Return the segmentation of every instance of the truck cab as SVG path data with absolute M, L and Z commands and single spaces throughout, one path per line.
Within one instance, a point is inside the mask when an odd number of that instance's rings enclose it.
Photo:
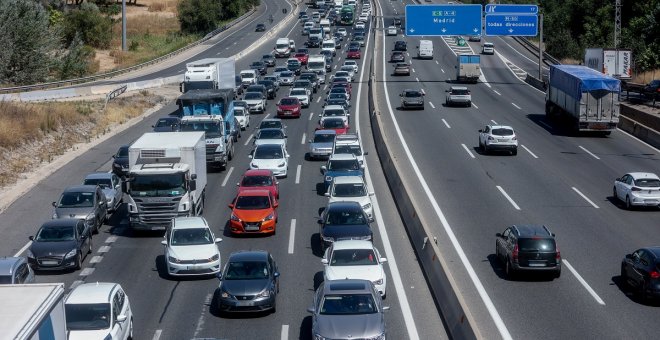
M 206 149 L 206 160 L 209 165 L 214 166 L 226 167 L 228 161 L 233 158 L 234 140 L 227 128 L 222 116 L 187 116 L 182 118 L 180 126 L 180 131 L 202 131 L 205 133 Z

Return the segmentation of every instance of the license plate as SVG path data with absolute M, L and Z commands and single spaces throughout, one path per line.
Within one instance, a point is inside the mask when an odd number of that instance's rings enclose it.
M 498 142 L 507 142 L 507 139 L 497 139 Z
M 546 262 L 544 261 L 531 261 L 527 264 L 531 267 L 543 267 L 547 266 Z
M 247 231 L 258 231 L 259 229 L 259 227 L 257 226 L 246 226 L 245 229 Z
M 285 111 L 285 115 L 290 115 L 293 113 L 290 111 Z
M 166 227 L 164 226 L 154 226 L 156 227 L 151 227 L 151 230 L 166 230 Z
M 254 306 L 254 302 L 252 301 L 237 301 L 237 306 L 245 307 Z
M 46 261 L 45 261 L 40 262 L 44 265 L 56 265 L 59 263 L 56 261 L 48 260 Z

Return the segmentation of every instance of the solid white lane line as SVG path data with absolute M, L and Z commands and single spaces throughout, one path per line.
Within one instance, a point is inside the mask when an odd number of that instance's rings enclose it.
M 288 340 L 289 330 L 289 325 L 282 325 L 281 336 L 281 340 Z
M 206 312 L 206 306 L 210 306 L 213 302 L 213 293 L 208 293 L 203 304 L 202 305 L 200 316 L 198 318 L 193 336 L 193 338 L 198 338 L 198 335 L 204 328 Z
M 296 175 L 295 180 L 295 184 L 299 184 L 300 183 L 301 169 L 301 165 L 297 165 Z
M 230 167 L 230 168 L 225 177 L 221 185 L 222 187 L 226 187 L 225 186 L 232 173 L 234 169 L 234 167 Z
M 511 103 L 512 105 L 518 109 L 521 109 L 521 107 L 520 107 L 514 103 Z
M 394 125 L 396 133 L 417 177 L 422 185 L 424 191 L 443 227 L 454 247 L 473 284 L 489 313 L 499 331 L 501 337 L 505 340 L 510 340 L 512 337 L 497 310 L 466 255 L 433 194 L 421 172 L 406 142 L 394 113 L 386 84 L 387 75 L 385 55 L 385 44 L 383 39 L 382 54 L 382 78 L 385 82 L 384 89 L 385 98 L 389 113 Z M 381 22 L 384 26 L 384 21 L 381 17 Z M 404 320 L 406 314 L 404 312 Z
M 466 145 L 467 144 L 461 144 L 461 145 L 469 155 L 470 157 L 474 159 L 475 157 L 474 155 L 469 149 Z
M 14 257 L 18 257 L 30 247 L 32 243 L 32 241 L 28 241 L 15 255 L 14 253 Z
M 605 305 L 605 303 L 591 287 L 572 266 L 566 259 L 562 259 L 562 262 L 571 272 L 578 280 L 582 285 L 597 302 L 602 305 Z
M 491 121 L 493 124 L 498 125 L 496 121 L 492 120 Z
M 392 248 L 379 205 L 378 196 L 374 195 L 372 202 L 376 222 L 383 245 L 383 249 L 388 259 L 388 264 L 399 304 L 406 328 L 408 336 L 411 340 L 418 340 L 420 339 L 411 309 L 398 267 L 396 257 Z M 360 82 L 358 87 L 357 98 L 361 98 L 362 87 L 365 74 L 366 58 L 365 58 L 362 65 L 362 69 L 360 73 Z M 356 131 L 360 132 L 360 100 L 357 99 L 355 113 L 356 117 L 355 119 Z M 385 45 L 385 39 L 383 36 L 382 41 L 383 63 L 383 79 L 386 80 Z M 366 166 L 365 173 L 365 178 L 369 187 L 375 188 L 372 181 L 369 166 Z M 388 106 L 390 110 L 390 115 L 393 115 L 388 97 Z M 367 42 L 367 46 L 369 46 L 371 35 L 368 35 Z M 382 13 L 382 7 L 380 3 L 377 3 L 380 12 Z M 384 21 L 381 17 L 381 23 L 384 27 Z M 369 158 L 367 158 L 365 163 L 369 163 Z M 387 89 L 384 85 L 386 93 L 387 97 Z
M 159 330 L 156 330 L 153 337 L 152 336 L 152 340 L 159 340 L 162 333 L 162 330 L 158 329 Z
M 429 105 L 433 108 L 435 109 L 435 107 L 433 103 L 431 102 L 429 102 Z
M 594 207 L 594 208 L 599 209 L 599 206 L 597 205 L 575 187 L 572 187 L 573 191 L 574 191 L 579 195 L 591 205 Z
M 493 92 L 497 93 L 496 94 L 501 96 L 501 92 L 500 94 L 497 90 L 493 90 Z
M 535 158 L 538 159 L 538 157 L 530 150 L 524 145 L 521 144 L 521 147 L 524 149 L 531 155 Z
M 292 219 L 290 225 L 290 231 L 288 247 L 288 252 L 289 254 L 293 254 L 294 252 L 295 234 L 296 224 L 296 219 Z
M 652 146 L 636 137 L 621 129 L 617 128 L 617 130 L 632 138 L 637 141 L 646 146 L 650 148 L 656 152 L 660 153 L 660 149 L 658 149 Z
M 512 205 L 516 210 L 521 210 L 520 208 L 515 202 L 506 192 L 501 186 L 496 186 L 497 188 L 502 194 Z
M 303 133 L 301 141 L 301 145 L 302 144 L 304 145 L 306 141 L 306 133 Z
M 443 118 L 442 120 L 445 125 L 447 128 L 451 128 L 451 127 L 445 119 Z
M 246 147 L 249 144 L 254 136 L 254 134 L 250 134 L 250 136 L 249 136 L 244 144 Z
M 582 146 L 579 146 L 579 148 L 580 148 L 587 153 L 596 159 L 600 160 L 600 158 Z

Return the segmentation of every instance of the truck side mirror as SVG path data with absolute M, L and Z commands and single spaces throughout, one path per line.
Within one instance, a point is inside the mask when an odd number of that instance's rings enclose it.
M 189 188 L 191 191 L 195 191 L 196 189 L 196 180 L 191 180 L 189 183 Z
M 197 178 L 197 174 L 192 174 L 191 177 L 192 180 L 196 180 Z
M 121 184 L 121 191 L 124 193 L 129 193 L 129 188 L 128 181 L 122 181 Z

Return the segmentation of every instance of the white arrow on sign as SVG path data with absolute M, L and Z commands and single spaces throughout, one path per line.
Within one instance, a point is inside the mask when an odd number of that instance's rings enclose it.
M 478 30 L 479 29 L 475 28 L 474 27 L 473 32 L 477 33 L 475 32 L 478 32 Z
M 410 33 L 414 33 L 415 30 L 412 28 L 408 31 L 410 31 Z
M 511 28 L 507 31 L 509 31 L 509 33 L 513 33 L 514 30 Z
M 446 28 L 443 27 L 441 30 L 444 34 L 446 32 Z

